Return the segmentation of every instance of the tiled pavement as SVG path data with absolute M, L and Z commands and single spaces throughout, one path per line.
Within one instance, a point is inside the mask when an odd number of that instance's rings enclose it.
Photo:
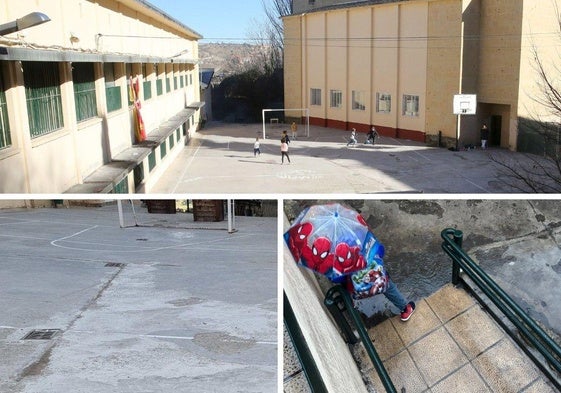
M 553 393 L 554 389 L 549 384 L 547 380 L 526 356 L 502 330 L 491 317 L 482 310 L 478 303 L 463 290 L 447 285 L 431 296 L 419 302 L 415 313 L 408 322 L 404 323 L 396 316 L 370 329 L 369 334 L 397 390 L 404 388 L 407 393 L 491 392 L 512 393 Z M 383 387 L 361 343 L 356 350 L 356 355 L 363 374 L 377 391 L 384 392 Z

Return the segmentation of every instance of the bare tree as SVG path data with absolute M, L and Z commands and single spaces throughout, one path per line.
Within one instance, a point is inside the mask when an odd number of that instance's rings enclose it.
M 284 40 L 284 28 L 282 20 L 282 17 L 292 14 L 293 10 L 293 0 L 262 0 L 263 7 L 269 23 L 266 33 L 267 37 L 272 48 L 273 57 L 271 59 L 277 68 L 282 68 L 283 62 Z
M 520 160 L 509 160 L 500 154 L 492 155 L 491 159 L 502 169 L 505 183 L 516 190 L 523 192 L 550 193 L 561 193 L 561 84 L 559 80 L 561 70 L 557 65 L 547 69 L 536 45 L 533 45 L 532 50 L 534 67 L 537 77 L 537 84 L 540 95 L 531 98 L 541 108 L 540 113 L 535 113 L 528 118 L 519 118 L 519 134 L 522 129 L 529 135 L 536 135 L 533 141 L 534 149 L 533 154 L 524 154 L 524 158 Z M 558 35 L 561 39 L 561 15 L 556 3 L 554 3 L 559 29 Z M 539 151 L 535 148 L 539 145 Z

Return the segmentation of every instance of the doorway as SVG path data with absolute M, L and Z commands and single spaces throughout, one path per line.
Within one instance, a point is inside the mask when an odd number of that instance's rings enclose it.
M 490 120 L 489 146 L 501 146 L 502 121 L 502 115 L 492 115 Z

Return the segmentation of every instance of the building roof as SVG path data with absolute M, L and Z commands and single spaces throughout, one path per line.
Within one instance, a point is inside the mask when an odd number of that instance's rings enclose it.
M 205 89 L 209 86 L 211 82 L 215 72 L 214 68 L 204 68 L 200 70 L 200 76 L 201 86 L 204 90 Z
M 382 4 L 387 3 L 396 3 L 400 2 L 409 1 L 409 0 L 354 0 L 346 1 L 336 4 L 319 7 L 313 7 L 302 13 L 308 13 L 324 11 L 339 9 L 372 5 Z
M 145 0 L 131 0 L 140 5 L 144 8 L 159 15 L 159 16 L 175 25 L 180 29 L 185 31 L 189 35 L 196 39 L 202 39 L 203 36 L 183 23 L 176 19 L 171 16 L 162 10 Z M 118 0 L 124 3 L 127 0 Z

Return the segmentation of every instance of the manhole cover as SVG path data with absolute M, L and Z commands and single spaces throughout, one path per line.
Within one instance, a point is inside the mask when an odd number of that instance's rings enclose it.
M 26 335 L 23 339 L 24 340 L 49 340 L 53 338 L 59 331 L 60 333 L 60 329 L 35 329 L 37 330 L 33 330 Z
M 115 267 L 120 268 L 125 266 L 125 264 L 124 263 L 120 263 L 110 262 L 111 263 L 107 263 L 106 262 L 105 267 Z

